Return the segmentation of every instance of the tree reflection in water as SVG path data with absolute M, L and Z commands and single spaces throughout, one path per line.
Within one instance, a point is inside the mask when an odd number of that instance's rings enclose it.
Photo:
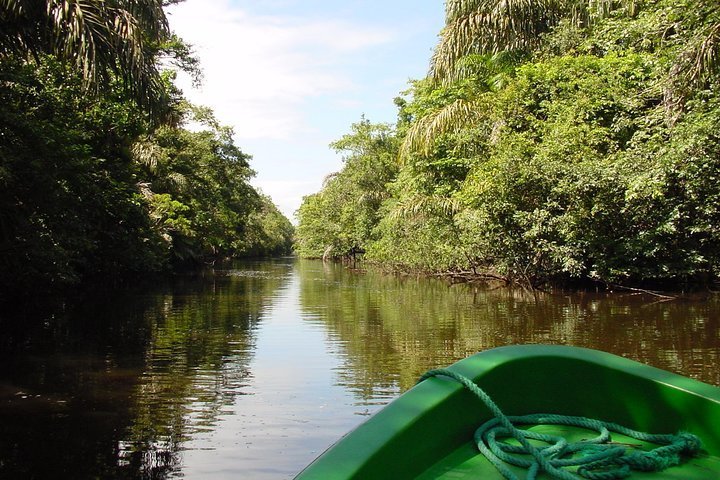
M 410 276 L 392 276 L 370 271 L 358 275 L 336 265 L 325 264 L 321 271 L 316 263 L 300 261 L 298 265 L 302 281 L 301 302 L 304 309 L 320 318 L 335 341 L 343 346 L 344 367 L 339 370 L 340 382 L 357 393 L 364 403 L 372 404 L 410 388 L 421 374 L 429 369 L 449 364 L 481 350 L 509 344 L 538 343 L 564 344 L 604 350 L 720 386 L 720 324 L 719 320 L 720 304 L 717 297 L 704 298 L 699 301 L 658 302 L 655 297 L 633 294 L 582 292 L 547 293 L 482 285 L 450 284 L 444 281 Z
M 343 434 L 415 382 L 427 369 L 443 366 L 481 350 L 507 344 L 550 343 L 599 348 L 720 386 L 720 303 L 715 296 L 698 300 L 660 302 L 644 295 L 573 292 L 540 293 L 486 286 L 450 285 L 441 280 L 352 272 L 341 266 L 314 261 L 284 259 L 243 264 L 175 279 L 172 283 L 98 296 L 78 308 L 26 326 L 0 319 L 0 478 L 226 478 L 289 478 Z
M 145 313 L 151 317 L 150 342 L 145 354 L 146 365 L 134 393 L 130 417 L 132 421 L 125 438 L 118 443 L 118 466 L 140 473 L 144 478 L 158 478 L 177 469 L 181 463 L 182 444 L 202 432 L 212 431 L 221 415 L 230 411 L 237 396 L 250 394 L 247 390 L 251 376 L 249 367 L 255 348 L 254 332 L 269 301 L 286 280 L 288 265 L 265 263 L 262 270 L 239 270 L 215 271 L 210 281 L 193 284 L 201 289 L 164 296 L 158 309 Z
M 172 284 L 152 287 L 149 293 L 134 292 L 95 298 L 77 309 L 32 328 L 15 325 L 16 331 L 4 337 L 0 375 L 0 478 L 164 478 L 181 467 L 182 444 L 196 433 L 212 429 L 219 417 L 238 395 L 243 395 L 251 377 L 248 367 L 254 351 L 254 332 L 274 292 L 282 286 L 289 269 L 287 262 L 266 262 L 260 270 L 219 270 L 176 279 Z

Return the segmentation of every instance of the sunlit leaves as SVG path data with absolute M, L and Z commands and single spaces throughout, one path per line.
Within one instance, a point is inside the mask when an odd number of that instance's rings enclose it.
M 580 0 L 508 1 L 458 0 L 446 2 L 447 21 L 431 63 L 431 78 L 414 82 L 406 97 L 396 101 L 399 110 L 398 135 L 402 141 L 399 168 L 391 183 L 358 193 L 358 185 L 345 170 L 329 177 L 321 193 L 307 197 L 300 211 L 299 242 L 311 239 L 319 257 L 327 246 L 348 248 L 353 238 L 352 205 L 377 193 L 382 200 L 371 236 L 367 236 L 367 258 L 400 269 L 419 271 L 452 271 L 500 277 L 534 287 L 550 280 L 664 284 L 676 288 L 684 282 L 707 284 L 720 276 L 720 219 L 717 190 L 720 168 L 718 164 L 720 15 L 717 1 L 689 0 L 681 5 L 670 0 Z
M 149 213 L 154 220 L 157 232 L 166 239 L 172 255 L 181 260 L 199 259 L 211 256 L 232 256 L 281 254 L 289 252 L 293 229 L 289 221 L 277 209 L 269 198 L 259 194 L 248 182 L 254 174 L 249 165 L 249 157 L 234 142 L 232 129 L 219 123 L 209 108 L 182 104 L 182 122 L 192 122 L 203 129 L 191 131 L 180 126 L 164 125 L 137 140 L 132 147 L 133 159 L 140 168 L 145 181 L 141 190 L 149 205 Z
M 435 141 L 444 133 L 458 130 L 463 126 L 478 121 L 486 115 L 482 108 L 482 99 L 471 101 L 463 99 L 457 99 L 452 103 L 434 112 L 428 114 L 415 121 L 409 129 L 403 142 L 400 154 L 403 159 L 407 158 L 414 152 L 418 152 L 423 155 L 429 156 L 434 146 Z
M 299 222 L 296 249 L 299 255 L 307 257 L 343 257 L 353 251 L 364 250 L 374 237 L 374 229 L 379 221 L 381 203 L 390 196 L 387 184 L 393 180 L 397 170 L 396 159 L 398 148 L 398 140 L 391 126 L 380 124 L 373 124 L 364 118 L 352 125 L 352 132 L 331 145 L 339 153 L 344 154 L 344 166 L 341 171 L 326 177 L 322 190 L 316 194 L 305 197 L 297 214 Z

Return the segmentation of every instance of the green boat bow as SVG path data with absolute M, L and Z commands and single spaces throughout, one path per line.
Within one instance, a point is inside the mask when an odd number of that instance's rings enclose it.
M 506 415 L 517 416 L 538 413 L 589 418 L 652 434 L 689 432 L 701 439 L 703 449 L 698 457 L 663 471 L 634 473 L 631 478 L 646 479 L 720 479 L 720 388 L 603 352 L 566 346 L 527 345 L 497 348 L 479 353 L 458 362 L 446 369 L 453 376 L 466 378 L 486 392 Z M 507 477 L 479 451 L 473 436 L 479 426 L 498 415 L 457 380 L 438 375 L 423 381 L 391 403 L 329 449 L 299 475 L 297 479 L 349 479 L 418 478 L 425 479 L 448 478 L 501 479 Z M 538 425 L 527 429 L 540 435 L 562 435 L 569 442 L 580 442 L 588 438 L 588 430 L 574 426 Z M 613 434 L 612 442 L 646 451 L 658 446 L 628 435 Z M 524 469 L 511 465 L 509 472 L 523 479 L 526 474 Z M 538 479 L 552 478 L 541 472 Z

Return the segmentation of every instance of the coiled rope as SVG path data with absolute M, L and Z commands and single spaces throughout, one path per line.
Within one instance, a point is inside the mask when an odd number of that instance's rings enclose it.
M 657 472 L 680 463 L 683 457 L 696 455 L 701 447 L 700 439 L 693 434 L 682 432 L 675 434 L 652 434 L 636 431 L 616 424 L 588 418 L 550 414 L 535 414 L 519 416 L 506 416 L 488 395 L 473 381 L 462 375 L 447 369 L 430 370 L 422 376 L 420 381 L 437 376 L 449 377 L 459 382 L 486 405 L 494 417 L 475 430 L 474 440 L 480 451 L 498 470 L 508 480 L 520 480 L 507 466 L 512 465 L 527 469 L 526 480 L 535 480 L 542 471 L 551 478 L 562 480 L 580 480 L 580 477 L 591 480 L 613 480 L 626 478 L 634 471 Z M 600 434 L 592 439 L 571 443 L 560 436 L 545 434 L 519 429 L 515 425 L 537 425 L 542 424 L 574 426 L 596 431 Z M 612 431 L 638 440 L 661 445 L 649 451 L 636 450 L 610 443 Z M 534 446 L 529 440 L 543 441 L 550 446 Z M 514 445 L 502 440 L 513 438 L 521 445 Z M 578 467 L 573 474 L 567 467 Z

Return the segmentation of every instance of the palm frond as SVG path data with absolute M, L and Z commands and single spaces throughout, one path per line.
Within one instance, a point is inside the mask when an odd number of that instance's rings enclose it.
M 487 35 L 486 21 L 487 14 L 481 10 L 467 14 L 446 24 L 440 35 L 440 41 L 436 47 L 431 59 L 430 76 L 435 79 L 445 78 L 452 71 L 457 60 L 471 53 L 487 53 L 484 39 Z
M 431 152 L 438 137 L 443 134 L 457 131 L 463 127 L 481 119 L 484 115 L 483 102 L 482 98 L 469 101 L 464 99 L 459 99 L 439 110 L 423 117 L 414 122 L 408 131 L 400 150 L 400 157 L 401 161 L 408 158 L 413 152 L 428 156 Z
M 452 70 L 445 75 L 442 79 L 442 84 L 449 85 L 464 79 L 472 77 L 476 77 L 480 79 L 491 80 L 486 84 L 491 88 L 495 82 L 493 79 L 506 76 L 513 73 L 516 67 L 524 57 L 514 52 L 505 51 L 501 51 L 494 54 L 479 54 L 475 53 L 466 55 L 458 59 L 453 66 Z
M 152 38 L 164 38 L 170 35 L 170 30 L 167 18 L 163 9 L 163 1 L 125 0 L 126 7 L 125 8 L 133 18 L 135 18 L 144 31 Z
M 684 57 L 681 61 L 679 74 L 683 75 L 687 83 L 692 86 L 696 86 L 706 81 L 713 75 L 720 73 L 720 23 L 711 26 L 706 30 L 701 38 L 684 53 Z
M 389 216 L 392 220 L 411 219 L 420 220 L 428 216 L 435 216 L 439 215 L 452 216 L 461 211 L 463 207 L 461 203 L 457 199 L 436 195 L 426 195 L 418 193 L 400 200 L 395 204 Z
M 152 108 L 164 102 L 162 83 L 152 48 L 169 37 L 169 27 L 160 0 L 0 0 L 0 55 L 14 54 L 38 56 L 42 53 L 49 53 L 75 66 L 81 74 L 88 88 L 97 89 L 107 81 L 112 74 L 121 78 L 141 105 Z
M 148 139 L 143 139 L 134 143 L 131 148 L 131 155 L 133 160 L 138 164 L 146 166 L 150 172 L 156 172 L 158 165 L 163 154 L 162 149 L 158 144 Z
M 183 174 L 178 172 L 170 172 L 167 177 L 167 182 L 178 190 L 182 190 L 188 183 L 187 177 Z
M 711 78 L 720 74 L 720 21 L 708 27 L 695 38 L 678 57 L 670 71 L 664 101 L 670 122 L 674 122 L 680 114 L 686 99 L 692 91 L 702 88 Z
M 431 76 L 436 79 L 441 79 L 453 70 L 455 63 L 462 57 L 471 53 L 490 54 L 505 50 L 528 50 L 538 45 L 540 41 L 540 34 L 552 28 L 567 12 L 567 2 L 562 0 L 527 0 L 473 1 L 448 1 L 446 25 L 441 33 L 440 40 L 431 60 Z
M 482 54 L 491 54 L 504 51 L 530 51 L 541 44 L 542 34 L 549 31 L 565 19 L 578 26 L 586 26 L 598 18 L 605 18 L 612 12 L 621 8 L 625 9 L 628 15 L 633 16 L 637 13 L 636 0 L 446 0 L 446 24 L 440 35 L 440 40 L 431 59 L 430 76 L 438 82 L 453 74 L 455 64 L 464 56 L 475 53 Z

